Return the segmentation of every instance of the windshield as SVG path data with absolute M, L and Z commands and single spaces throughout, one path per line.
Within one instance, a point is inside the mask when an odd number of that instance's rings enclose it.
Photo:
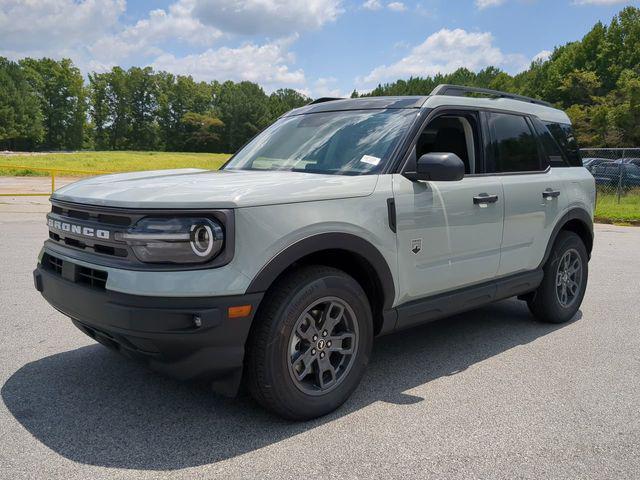
M 276 170 L 297 171 L 328 174 L 360 175 L 379 171 L 385 163 L 417 114 L 417 110 L 388 109 L 390 110 L 363 110 L 315 113 L 282 118 L 269 127 L 238 152 L 234 158 L 226 165 L 224 169 L 259 170 Z

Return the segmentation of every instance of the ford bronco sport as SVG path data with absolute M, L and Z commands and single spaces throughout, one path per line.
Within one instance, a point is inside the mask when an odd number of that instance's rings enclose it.
M 583 168 L 568 116 L 545 102 L 489 90 L 441 85 L 429 96 L 318 100 L 284 115 L 235 154 L 219 171 L 192 169 L 115 174 L 83 180 L 57 190 L 51 197 L 52 208 L 47 217 L 49 232 L 34 273 L 35 286 L 50 304 L 69 317 L 82 332 L 128 356 L 144 359 L 151 367 L 182 379 L 202 379 L 224 394 L 234 395 L 243 380 L 257 402 L 288 419 L 308 419 L 328 413 L 342 404 L 356 388 L 369 361 L 374 337 L 516 296 L 526 302 L 534 317 L 543 322 L 566 322 L 574 316 L 584 296 L 593 241 L 594 178 Z

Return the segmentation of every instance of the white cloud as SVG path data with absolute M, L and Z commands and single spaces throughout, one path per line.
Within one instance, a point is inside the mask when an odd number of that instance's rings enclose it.
M 542 61 L 543 62 L 548 60 L 552 54 L 553 52 L 549 50 L 542 50 L 537 54 L 533 57 L 532 62 Z
M 14 0 L 0 0 L 0 54 L 14 58 L 28 56 L 50 56 L 56 58 L 67 56 L 75 57 L 75 53 L 85 54 L 85 45 L 91 44 L 98 39 L 114 30 L 120 16 L 125 10 L 125 0 L 32 0 L 28 1 Z
M 407 8 L 403 2 L 392 2 L 388 3 L 387 8 L 393 11 L 401 12 L 406 10 Z
M 216 79 L 221 81 L 230 80 L 239 81 L 246 80 L 258 83 L 268 89 L 275 88 L 285 85 L 299 85 L 305 82 L 304 72 L 300 69 L 292 71 L 289 65 L 294 61 L 293 55 L 287 50 L 289 45 L 296 37 L 292 37 L 287 39 L 260 45 L 248 43 L 237 48 L 221 47 L 217 49 L 209 49 L 201 53 L 177 57 L 172 54 L 165 53 L 159 56 L 152 64 L 155 69 L 169 71 L 176 74 L 192 75 L 195 79 L 208 81 Z
M 574 5 L 597 5 L 608 6 L 632 3 L 628 0 L 573 0 L 572 3 Z M 475 5 L 481 10 L 486 8 L 498 6 L 504 4 L 508 0 L 475 0 Z
M 574 5 L 603 5 L 607 6 L 628 3 L 630 3 L 629 0 L 574 0 Z
M 518 54 L 506 54 L 493 44 L 493 36 L 489 32 L 479 33 L 468 32 L 462 29 L 442 29 L 428 37 L 423 43 L 412 48 L 409 54 L 397 62 L 390 65 L 384 65 L 377 67 L 364 77 L 356 79 L 357 83 L 363 87 L 383 81 L 414 76 L 423 76 L 434 75 L 438 73 L 450 73 L 461 67 L 476 71 L 488 66 L 495 66 L 513 70 L 520 70 L 528 65 L 528 59 Z
M 248 80 L 256 82 L 268 89 L 286 86 L 303 86 L 306 82 L 303 70 L 294 66 L 295 59 L 290 50 L 291 44 L 298 38 L 297 34 L 283 35 L 272 41 L 265 40 L 214 48 L 216 43 L 231 34 L 201 20 L 194 12 L 196 2 L 205 3 L 200 0 L 176 0 L 168 8 L 152 10 L 134 23 L 124 24 L 126 6 L 124 0 L 0 0 L 0 55 L 13 58 L 50 56 L 54 58 L 70 57 L 83 72 L 104 72 L 116 65 L 152 65 L 155 69 L 190 75 L 203 80 Z M 252 0 L 236 2 L 237 9 L 247 9 L 248 21 L 270 23 L 279 15 L 288 28 L 308 29 L 333 19 L 338 15 L 339 4 L 338 0 L 310 0 L 310 5 L 292 1 Z M 333 92 L 332 79 L 321 79 L 313 86 L 319 91 Z M 175 49 L 176 44 L 190 47 L 187 54 L 178 53 L 185 49 Z
M 480 9 L 485 9 L 485 8 L 498 6 L 503 4 L 507 1 L 505 0 L 475 0 L 475 2 L 476 6 Z
M 328 97 L 347 97 L 348 95 L 342 92 L 337 86 L 337 79 L 333 77 L 325 77 L 317 79 L 313 84 L 311 91 L 313 98 Z
M 329 22 L 334 21 L 343 11 L 340 0 L 237 0 L 233 2 L 226 0 L 195 0 L 193 15 L 202 22 L 228 32 L 243 34 L 255 34 L 286 35 L 311 29 L 317 29 Z
M 309 86 L 302 88 L 295 88 L 298 92 L 310 98 L 332 97 L 334 98 L 338 97 L 342 98 L 351 96 L 343 92 L 337 87 L 337 79 L 333 77 L 321 77 L 316 80 Z
M 109 60 L 121 60 L 132 55 L 158 55 L 163 53 L 161 46 L 168 41 L 173 43 L 180 42 L 197 46 L 211 46 L 223 33 L 214 27 L 205 25 L 192 16 L 193 0 L 180 0 L 170 6 L 167 11 L 160 9 L 150 11 L 147 18 L 141 19 L 133 25 L 126 27 L 116 34 L 103 37 L 91 47 L 91 52 L 98 58 L 104 61 Z
M 371 10 L 380 10 L 382 7 L 380 0 L 366 0 L 362 5 L 363 10 L 364 9 Z

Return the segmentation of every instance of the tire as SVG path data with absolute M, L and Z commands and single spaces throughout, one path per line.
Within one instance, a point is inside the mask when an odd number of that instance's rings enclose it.
M 295 271 L 278 281 L 269 291 L 257 315 L 248 343 L 246 367 L 248 389 L 258 403 L 282 417 L 292 420 L 308 420 L 327 414 L 342 405 L 359 384 L 369 361 L 373 340 L 372 314 L 367 297 L 361 286 L 351 277 L 338 269 L 322 266 L 307 266 Z M 323 338 L 324 326 L 336 325 Z
M 534 316 L 540 321 L 550 323 L 564 323 L 573 318 L 580 306 L 586 290 L 588 275 L 588 256 L 585 245 L 578 235 L 569 231 L 561 231 L 557 237 L 550 255 L 543 268 L 544 276 L 541 284 L 531 297 L 527 301 L 528 307 Z M 579 272 L 574 272 L 575 265 L 579 265 Z

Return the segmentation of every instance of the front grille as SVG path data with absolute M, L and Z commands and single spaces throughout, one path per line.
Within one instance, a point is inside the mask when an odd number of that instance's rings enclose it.
M 61 224 L 66 224 L 66 230 L 50 226 L 49 237 L 52 241 L 59 245 L 103 256 L 117 257 L 123 259 L 131 257 L 131 251 L 124 242 L 115 240 L 115 232 L 126 230 L 142 216 L 134 214 L 130 215 L 102 211 L 100 207 L 88 206 L 71 206 L 62 202 L 57 202 L 52 205 L 51 213 L 48 217 L 48 221 Z M 109 232 L 108 238 L 86 235 L 78 231 L 72 230 L 68 225 L 91 228 L 95 231 L 102 230 Z
M 97 243 L 89 244 L 81 240 L 71 237 L 60 238 L 60 235 L 54 232 L 49 232 L 49 237 L 53 240 L 61 244 L 83 250 L 92 250 L 96 253 L 112 256 L 123 257 L 127 257 L 128 253 L 126 248 L 120 248 L 109 245 Z
M 76 208 L 70 208 L 57 205 L 52 205 L 52 213 L 71 218 L 71 219 L 86 220 L 92 220 L 102 224 L 114 225 L 127 227 L 132 224 L 132 220 L 130 217 L 123 215 L 117 215 L 101 213 L 90 210 L 83 210 Z
M 234 215 L 231 209 L 206 210 L 196 209 L 167 210 L 161 209 L 135 209 L 74 203 L 51 198 L 52 207 L 47 216 L 47 223 L 49 231 L 49 239 L 44 243 L 48 251 L 92 264 L 139 270 L 161 270 L 165 271 L 198 269 L 219 267 L 229 263 L 233 257 L 234 233 Z M 122 239 L 121 234 L 128 231 L 146 217 L 172 218 L 176 216 L 183 217 L 199 217 L 203 215 L 214 218 L 223 226 L 225 233 L 225 246 L 222 252 L 210 262 L 203 264 L 144 263 L 136 257 L 132 246 Z
M 54 274 L 72 282 L 86 285 L 94 289 L 105 290 L 108 276 L 108 272 L 78 265 L 72 262 L 67 261 L 46 252 L 42 259 L 41 265 L 46 270 Z
M 46 264 L 45 269 L 47 266 L 49 270 L 59 275 L 62 275 L 62 270 L 63 260 L 60 259 L 56 257 L 50 255 L 46 255 L 45 262 Z
M 86 284 L 93 288 L 101 289 L 105 289 L 106 285 L 107 277 L 107 272 L 90 268 L 79 266 L 77 274 L 77 283 L 81 283 Z

